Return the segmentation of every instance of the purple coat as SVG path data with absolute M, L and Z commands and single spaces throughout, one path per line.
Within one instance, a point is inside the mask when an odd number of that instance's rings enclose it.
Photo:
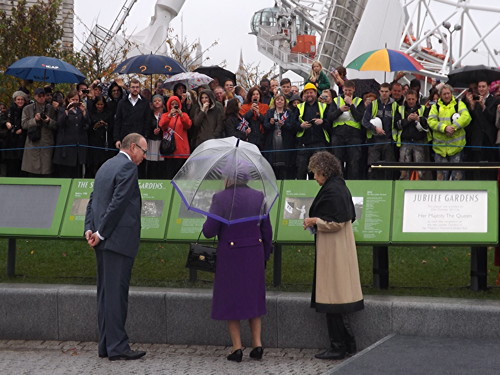
M 264 219 L 228 225 L 208 217 L 203 226 L 203 233 L 207 238 L 218 236 L 216 270 L 214 282 L 212 308 L 212 319 L 219 320 L 244 320 L 266 315 L 265 290 L 265 263 L 269 258 L 272 248 L 272 229 L 269 217 Z M 236 211 L 240 212 L 242 216 L 257 216 L 264 198 L 262 193 L 245 186 L 236 188 L 235 199 L 233 200 L 233 189 L 228 189 L 215 194 L 212 201 L 210 212 L 221 214 L 231 201 L 236 207 Z

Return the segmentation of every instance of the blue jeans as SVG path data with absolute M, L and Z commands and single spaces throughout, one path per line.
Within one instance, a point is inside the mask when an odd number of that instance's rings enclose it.
M 464 175 L 463 171 L 457 170 L 453 170 L 450 177 L 450 170 L 437 170 L 437 180 L 464 180 Z M 435 156 L 435 162 L 442 163 L 458 163 L 462 161 L 462 157 L 463 151 L 460 152 L 452 156 L 443 157 L 436 153 Z

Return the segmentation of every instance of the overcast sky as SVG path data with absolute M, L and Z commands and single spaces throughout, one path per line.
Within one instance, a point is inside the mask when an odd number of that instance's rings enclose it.
M 210 60 L 203 65 L 215 65 L 227 60 L 227 69 L 237 71 L 241 48 L 245 63 L 256 63 L 261 62 L 261 69 L 268 69 L 274 63 L 257 51 L 256 36 L 249 35 L 251 16 L 260 9 L 274 6 L 274 0 L 255 0 L 247 1 L 225 0 L 186 0 L 180 13 L 169 26 L 174 29 L 174 34 L 181 35 L 181 30 L 189 42 L 194 42 L 199 38 L 203 47 L 207 47 L 217 40 L 218 45 L 210 49 L 206 56 L 210 56 Z M 105 27 L 110 27 L 126 0 L 105 1 L 101 0 L 75 0 L 75 12 L 85 23 L 90 28 L 95 22 Z M 127 35 L 141 30 L 148 26 L 154 11 L 155 0 L 138 0 L 134 6 L 124 25 Z M 85 27 L 75 17 L 75 34 L 81 38 L 81 34 L 85 31 Z M 181 28 L 181 18 L 184 24 Z M 76 37 L 75 44 L 79 45 Z
M 217 40 L 219 44 L 208 51 L 205 56 L 211 57 L 204 65 L 219 64 L 226 59 L 226 67 L 233 71 L 237 70 L 241 49 L 245 63 L 259 63 L 262 71 L 270 68 L 274 63 L 257 51 L 256 37 L 248 34 L 250 30 L 250 23 L 253 13 L 261 9 L 274 6 L 274 0 L 247 0 L 243 1 L 231 0 L 186 0 L 179 15 L 172 22 L 170 26 L 174 30 L 174 34 L 183 34 L 191 43 L 199 39 L 205 48 Z M 101 0 L 75 0 L 75 13 L 89 28 L 96 22 L 105 27 L 110 27 L 122 6 L 129 2 L 124 0 L 105 1 Z M 150 19 L 153 14 L 156 0 L 138 0 L 134 6 L 130 15 L 125 22 L 125 30 L 127 35 L 140 31 L 149 25 Z M 474 18 L 479 27 L 483 29 L 497 22 L 500 18 L 500 13 L 479 13 L 475 12 Z M 464 61 L 469 64 L 487 64 L 485 47 L 481 44 L 476 52 Z M 492 49 L 500 50 L 500 28 L 489 36 L 489 42 Z M 430 6 L 441 6 L 443 10 L 438 16 L 438 22 L 455 7 L 441 5 L 437 2 L 432 2 Z M 81 39 L 86 27 L 75 17 L 75 35 Z M 475 4 L 500 7 L 495 0 L 471 0 Z M 469 25 L 465 25 L 467 31 L 466 36 L 474 33 Z M 455 18 L 451 20 L 453 25 L 461 20 Z M 76 37 L 75 44 L 79 45 Z M 500 60 L 500 54 L 496 60 Z

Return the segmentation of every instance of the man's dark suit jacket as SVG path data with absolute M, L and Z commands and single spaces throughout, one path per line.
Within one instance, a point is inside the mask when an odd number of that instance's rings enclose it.
M 141 223 L 140 219 L 141 207 L 141 198 L 138 184 L 137 167 L 125 154 L 121 153 L 105 162 L 97 172 L 94 183 L 94 188 L 87 209 L 85 221 L 85 230 L 97 231 L 105 239 L 98 244 L 97 249 L 109 250 L 130 257 L 135 257 L 138 251 L 139 246 Z

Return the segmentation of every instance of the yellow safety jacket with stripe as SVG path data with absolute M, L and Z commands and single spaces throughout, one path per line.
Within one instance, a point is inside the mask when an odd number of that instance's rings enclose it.
M 443 157 L 452 156 L 462 151 L 466 143 L 466 135 L 465 128 L 471 121 L 471 116 L 466 106 L 462 101 L 457 101 L 453 95 L 452 100 L 446 105 L 440 98 L 437 104 L 432 105 L 428 118 L 428 125 L 432 130 L 433 140 L 433 150 Z M 456 130 L 451 136 L 447 135 L 445 130 L 448 125 L 452 127 Z M 457 112 L 460 116 L 453 121 L 452 117 Z
M 334 128 L 340 125 L 348 125 L 352 127 L 357 129 L 361 129 L 361 124 L 358 122 L 353 120 L 345 121 L 340 120 L 341 116 L 340 116 L 333 122 L 332 127 Z M 344 97 L 339 96 L 335 98 L 334 98 L 333 102 L 337 105 L 337 109 L 345 105 Z M 356 97 L 352 99 L 352 104 L 356 107 L 362 102 L 362 98 Z
M 300 123 L 301 125 L 304 121 L 302 118 L 304 114 L 305 108 L 305 102 L 304 102 L 297 104 L 297 108 L 299 109 L 299 117 Z M 326 104 L 319 102 L 317 102 L 318 107 L 319 111 L 319 118 L 323 120 L 324 113 L 326 109 Z M 323 128 L 323 132 L 326 140 L 329 145 L 330 142 L 330 137 L 327 131 Z M 302 137 L 304 134 L 305 129 L 302 128 L 297 132 L 296 137 L 298 138 Z

